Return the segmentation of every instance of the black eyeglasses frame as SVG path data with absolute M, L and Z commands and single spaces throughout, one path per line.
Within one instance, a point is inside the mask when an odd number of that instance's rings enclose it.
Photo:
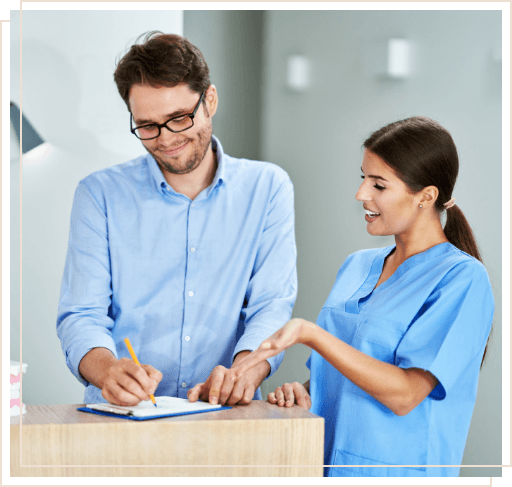
M 131 133 L 135 135 L 139 140 L 152 140 L 157 138 L 161 135 L 161 131 L 163 127 L 164 127 L 173 133 L 179 133 L 188 130 L 194 126 L 194 118 L 201 103 L 204 97 L 205 91 L 203 91 L 201 95 L 199 100 L 194 109 L 191 113 L 179 115 L 171 118 L 161 124 L 152 123 L 134 127 L 132 125 L 133 117 L 130 111 L 130 129 Z M 192 124 L 191 126 L 184 129 L 176 131 L 167 126 L 167 123 L 177 118 L 185 117 L 184 116 L 191 118 Z M 156 126 L 158 129 L 158 134 L 157 136 L 145 139 L 141 139 L 136 133 L 136 130 L 148 126 Z

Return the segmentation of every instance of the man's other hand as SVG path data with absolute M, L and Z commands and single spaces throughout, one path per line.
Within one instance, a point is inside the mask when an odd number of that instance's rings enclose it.
M 265 361 L 250 369 L 237 379 L 236 374 L 237 369 L 236 364 L 251 352 L 243 351 L 236 355 L 232 367 L 228 369 L 220 365 L 214 368 L 210 375 L 204 383 L 197 384 L 191 389 L 187 393 L 189 401 L 194 402 L 199 399 L 212 404 L 230 405 L 241 404 L 250 404 L 258 387 L 267 376 L 270 371 L 270 365 Z

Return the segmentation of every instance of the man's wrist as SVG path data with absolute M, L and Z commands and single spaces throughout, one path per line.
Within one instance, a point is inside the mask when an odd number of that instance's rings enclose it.
M 115 364 L 118 360 L 108 348 L 98 347 L 90 350 L 85 354 L 80 363 L 78 369 L 83 378 L 93 385 L 100 389 L 102 389 L 109 367 Z
M 267 378 L 271 371 L 271 367 L 269 362 L 266 360 L 249 369 L 257 375 L 259 381 L 256 387 L 258 387 L 265 378 Z M 233 361 L 233 367 L 246 356 L 252 352 L 249 350 L 244 350 L 239 352 L 238 352 Z

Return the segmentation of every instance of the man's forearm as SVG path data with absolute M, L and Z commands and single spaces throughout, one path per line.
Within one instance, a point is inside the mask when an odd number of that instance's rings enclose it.
M 110 366 L 115 364 L 118 360 L 112 353 L 111 351 L 105 348 L 92 348 L 81 360 L 78 368 L 80 373 L 87 381 L 102 390 L 105 376 L 105 373 Z

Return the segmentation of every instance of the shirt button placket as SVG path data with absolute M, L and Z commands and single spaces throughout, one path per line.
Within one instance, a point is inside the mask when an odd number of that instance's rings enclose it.
M 191 223 L 191 209 L 195 207 L 195 204 L 192 202 L 189 209 L 188 226 L 187 233 L 188 231 L 187 240 L 188 242 L 190 239 L 190 230 L 192 226 Z M 189 289 L 187 293 L 189 299 L 194 297 L 194 291 Z M 187 382 L 183 380 L 180 384 L 182 391 L 187 387 Z M 185 321 L 183 322 L 182 331 L 183 333 L 185 330 L 187 325 L 186 324 L 187 321 L 185 312 Z M 189 342 L 191 337 L 187 335 L 183 338 L 185 342 Z M 192 253 L 196 250 L 193 246 L 189 246 L 189 252 Z M 186 276 L 187 287 L 190 283 L 189 282 L 188 276 Z M 185 391 L 179 394 L 180 397 L 184 397 Z M 190 267 L 188 264 L 187 267 L 190 271 Z

